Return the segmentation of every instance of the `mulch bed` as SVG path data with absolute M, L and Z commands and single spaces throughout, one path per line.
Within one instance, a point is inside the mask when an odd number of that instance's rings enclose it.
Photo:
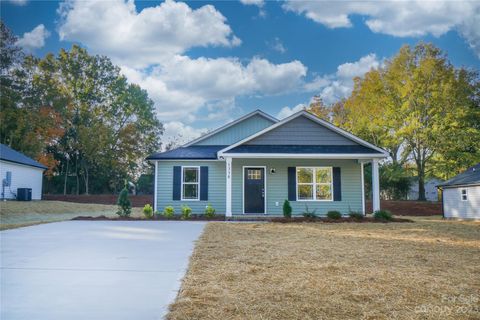
M 351 217 L 338 219 L 322 218 L 324 217 L 318 218 L 314 218 L 296 217 L 294 218 L 272 218 L 268 221 L 279 223 L 302 223 L 306 222 L 311 223 L 311 222 L 316 223 L 379 223 L 402 222 L 415 222 L 411 220 L 403 218 L 392 218 L 392 220 L 376 220 L 370 217 L 366 217 L 362 219 L 350 218 Z
M 181 219 L 181 216 L 176 216 L 172 218 L 167 218 L 163 216 L 156 216 L 152 219 L 148 219 L 140 217 L 109 217 L 102 215 L 97 217 L 87 216 L 79 216 L 72 219 L 73 220 L 98 221 L 146 221 L 150 220 L 155 221 L 227 221 L 254 222 L 263 222 L 286 223 L 379 223 L 402 222 L 413 222 L 412 220 L 403 218 L 394 218 L 390 221 L 382 220 L 376 220 L 370 217 L 366 217 L 362 219 L 349 218 L 333 219 L 321 217 L 316 218 L 294 217 L 290 218 L 278 217 L 271 217 L 233 218 L 226 219 L 225 215 L 217 215 L 212 218 L 208 218 L 203 215 L 193 215 L 187 220 Z
M 96 217 L 88 216 L 78 216 L 70 220 L 75 220 L 98 221 L 150 221 L 148 220 L 155 221 L 213 221 L 225 221 L 225 215 L 217 215 L 211 218 L 208 218 L 203 215 L 193 215 L 187 220 L 181 219 L 181 216 L 178 215 L 172 218 L 167 218 L 161 215 L 155 216 L 151 219 L 147 219 L 143 217 L 109 217 L 103 215 L 99 216 L 94 216 Z

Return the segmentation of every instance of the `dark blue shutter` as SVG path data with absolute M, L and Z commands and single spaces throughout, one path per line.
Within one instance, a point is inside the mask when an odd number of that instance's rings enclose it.
M 296 167 L 288 167 L 288 200 L 291 201 L 296 201 Z
M 340 167 L 333 167 L 333 190 L 334 192 L 333 197 L 334 201 L 340 201 L 342 200 L 341 191 L 341 171 Z
M 200 200 L 207 201 L 208 199 L 208 166 L 201 166 L 200 169 Z
M 181 198 L 181 166 L 174 166 L 173 169 L 173 200 L 180 200 Z

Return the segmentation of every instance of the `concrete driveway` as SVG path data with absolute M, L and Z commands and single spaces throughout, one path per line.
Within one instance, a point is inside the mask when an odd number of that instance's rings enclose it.
M 166 314 L 168 305 L 174 300 L 188 265 L 188 261 L 194 247 L 194 243 L 203 230 L 205 223 L 198 222 L 150 221 L 66 221 L 4 231 L 0 232 L 1 240 L 1 307 L 0 316 L 1 320 L 19 319 L 160 319 Z

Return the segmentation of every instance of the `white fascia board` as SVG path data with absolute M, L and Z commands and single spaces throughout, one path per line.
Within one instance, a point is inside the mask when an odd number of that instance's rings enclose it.
M 25 164 L 20 163 L 12 161 L 6 160 L 1 159 L 0 162 L 1 163 L 3 162 L 7 164 L 14 165 L 25 168 L 29 168 L 39 170 L 43 172 L 44 171 L 48 169 L 41 168 L 36 166 Z
M 258 109 L 241 117 L 223 126 L 216 129 L 211 132 L 204 135 L 198 138 L 183 145 L 181 146 L 183 147 L 187 147 L 193 144 L 197 143 L 218 133 L 224 130 L 229 128 L 234 125 L 243 121 L 253 116 L 258 115 L 262 116 L 267 119 L 272 121 L 273 122 L 278 124 L 279 120 L 268 114 Z
M 153 160 L 148 160 L 149 162 L 164 161 L 184 161 L 204 162 L 211 161 L 223 161 L 223 159 L 151 159 Z
M 382 154 L 327 154 L 323 153 L 319 154 L 282 153 L 225 153 L 219 153 L 219 158 L 228 158 L 226 157 L 235 158 L 280 158 L 303 159 L 370 159 L 370 161 L 375 158 L 380 159 L 386 157 Z
M 260 131 L 246 138 L 223 149 L 218 152 L 218 154 L 222 154 L 227 151 L 232 149 L 268 132 L 300 116 L 305 116 L 313 121 L 326 127 L 337 133 L 346 137 L 360 144 L 373 149 L 377 151 L 382 153 L 382 157 L 388 157 L 388 152 L 372 144 L 367 142 L 360 138 L 344 130 L 337 127 L 332 124 L 313 115 L 306 111 L 302 110 L 280 121 L 275 124 Z

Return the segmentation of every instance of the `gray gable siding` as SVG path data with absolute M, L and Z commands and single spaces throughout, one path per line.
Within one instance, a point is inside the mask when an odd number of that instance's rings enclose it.
M 357 143 L 321 125 L 303 116 L 301 116 L 290 121 L 254 139 L 245 143 L 248 145 L 357 145 Z
M 230 145 L 241 140 L 258 132 L 272 125 L 274 122 L 262 116 L 257 114 L 238 123 L 205 139 L 192 145 L 198 146 L 203 145 Z

